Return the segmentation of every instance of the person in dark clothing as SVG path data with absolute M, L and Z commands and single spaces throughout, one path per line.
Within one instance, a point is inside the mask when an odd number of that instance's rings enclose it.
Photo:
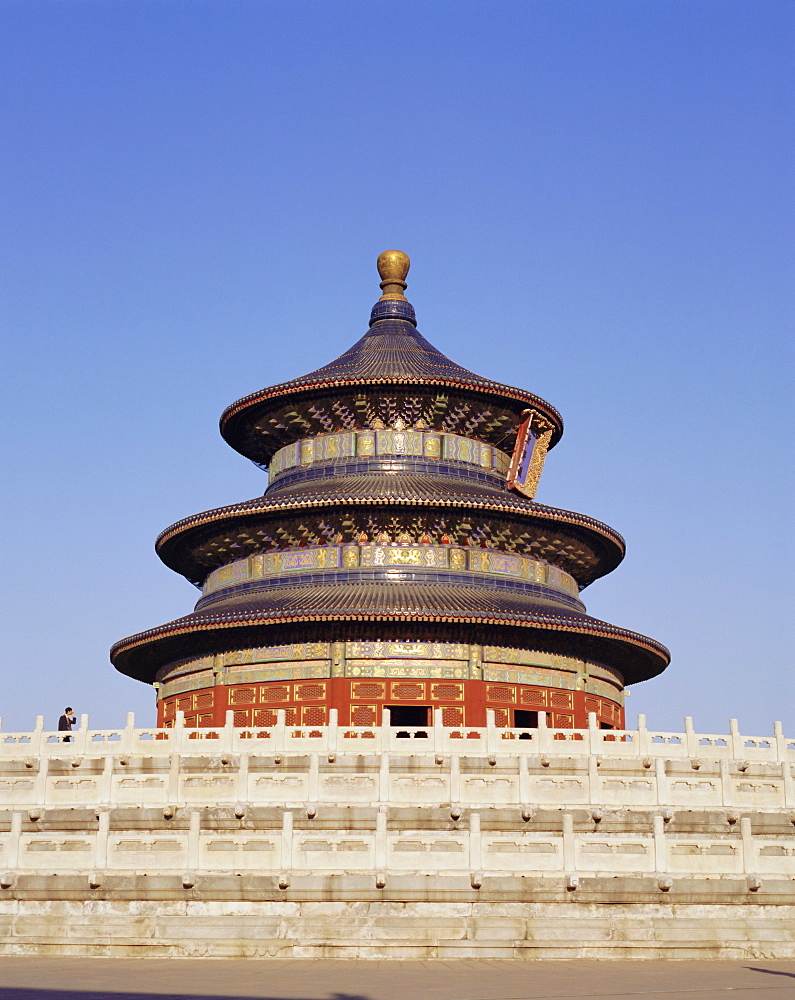
M 67 732 L 71 731 L 72 727 L 76 723 L 76 718 L 71 707 L 67 707 L 64 711 L 64 714 L 60 716 L 58 724 L 58 732 Z M 68 735 L 64 736 L 64 742 L 71 742 L 71 736 Z

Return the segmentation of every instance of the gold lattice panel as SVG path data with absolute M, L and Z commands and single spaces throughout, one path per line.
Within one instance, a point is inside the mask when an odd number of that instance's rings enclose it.
M 493 702 L 512 703 L 516 702 L 516 688 L 511 686 L 496 685 L 488 684 L 486 690 L 486 698 L 487 702 Z
M 351 698 L 357 700 L 382 700 L 386 698 L 386 684 L 379 682 L 353 682 L 351 685 Z
M 397 681 L 390 684 L 390 697 L 394 700 L 402 702 L 418 702 L 426 700 L 427 694 L 427 685 L 423 682 Z
M 378 711 L 376 705 L 360 705 L 358 704 L 351 707 L 351 725 L 355 727 L 364 727 L 377 725 L 378 721 Z
M 464 685 L 452 683 L 431 683 L 431 699 L 434 701 L 464 701 Z

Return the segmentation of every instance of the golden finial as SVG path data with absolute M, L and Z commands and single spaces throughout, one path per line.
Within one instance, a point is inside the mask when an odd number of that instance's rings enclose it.
M 383 293 L 379 301 L 388 300 L 406 300 L 403 291 L 407 286 L 405 279 L 410 267 L 410 260 L 407 254 L 397 250 L 388 250 L 381 253 L 376 261 L 379 274 L 382 279 L 380 286 Z

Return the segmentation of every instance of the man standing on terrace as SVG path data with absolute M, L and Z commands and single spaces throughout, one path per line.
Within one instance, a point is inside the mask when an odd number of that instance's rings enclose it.
M 60 716 L 58 724 L 58 731 L 67 733 L 71 731 L 72 727 L 76 722 L 76 718 L 71 707 L 66 707 L 63 715 Z M 64 742 L 71 742 L 71 736 L 65 734 L 64 738 Z

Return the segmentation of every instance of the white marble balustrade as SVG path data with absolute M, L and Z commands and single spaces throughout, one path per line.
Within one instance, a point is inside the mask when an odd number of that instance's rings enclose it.
M 635 730 L 600 730 L 591 713 L 588 729 L 576 730 L 547 727 L 545 714 L 540 712 L 538 729 L 508 729 L 495 727 L 493 712 L 489 711 L 487 727 L 452 728 L 441 725 L 441 711 L 435 711 L 434 725 L 417 729 L 390 727 L 387 711 L 381 726 L 366 728 L 338 726 L 336 709 L 330 711 L 330 725 L 323 727 L 286 727 L 284 711 L 279 711 L 275 727 L 234 728 L 232 711 L 228 712 L 225 725 L 214 728 L 186 729 L 183 714 L 178 712 L 174 728 L 135 728 L 134 714 L 128 714 L 125 728 L 91 731 L 87 715 L 81 716 L 80 727 L 71 733 L 71 742 L 64 742 L 64 734 L 44 729 L 44 717 L 39 715 L 35 729 L 28 732 L 0 732 L 0 762 L 9 759 L 96 755 L 205 755 L 209 752 L 260 753 L 395 753 L 419 755 L 484 755 L 514 758 L 517 754 L 564 757 L 594 754 L 604 758 L 633 758 L 662 757 L 669 760 L 734 760 L 770 763 L 795 762 L 795 736 L 785 738 L 781 722 L 775 722 L 771 736 L 749 736 L 741 734 L 737 721 L 731 719 L 728 734 L 698 734 L 687 716 L 683 733 L 648 730 L 645 716 L 640 715 Z

